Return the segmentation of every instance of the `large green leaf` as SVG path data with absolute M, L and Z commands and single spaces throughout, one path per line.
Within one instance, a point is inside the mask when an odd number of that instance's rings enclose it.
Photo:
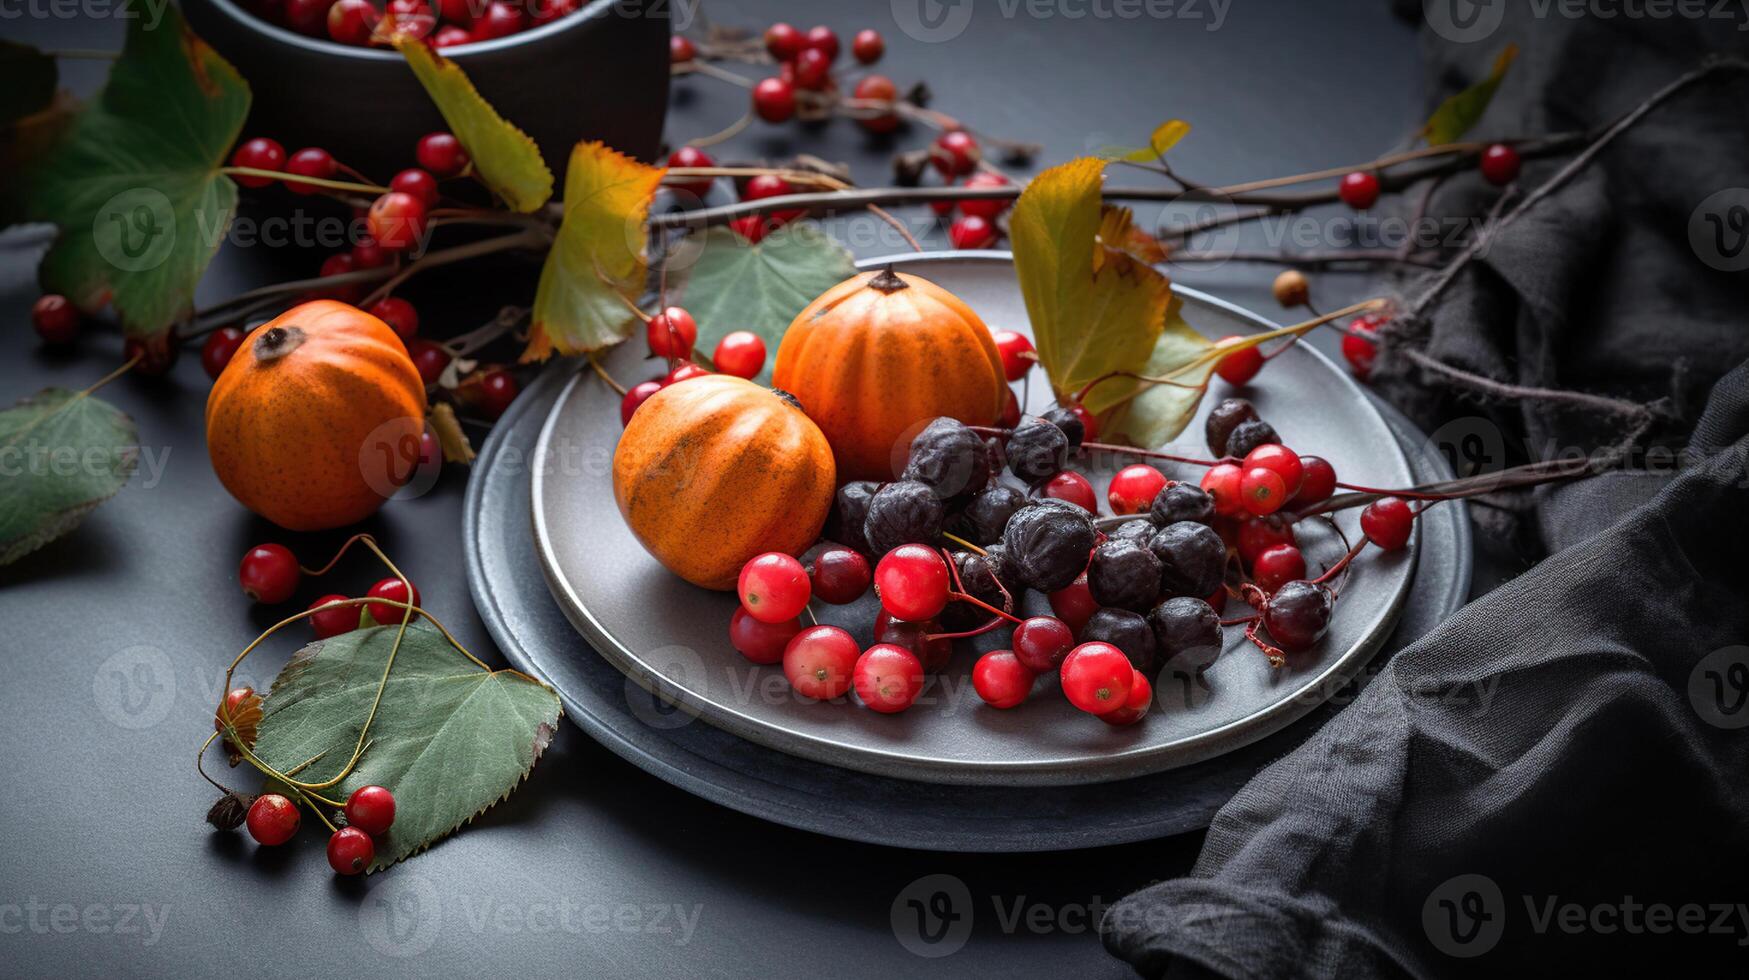
M 396 798 L 396 817 L 388 833 L 377 838 L 375 869 L 395 863 L 452 832 L 510 794 L 527 775 L 553 736 L 561 711 L 557 694 L 532 678 L 512 670 L 487 671 L 460 655 L 431 624 L 421 621 L 408 626 L 368 733 L 368 746 L 355 769 L 328 794 L 340 800 L 362 785 L 386 786 Z M 367 627 L 308 645 L 293 656 L 271 686 L 254 752 L 280 772 L 321 756 L 296 778 L 321 783 L 340 771 L 350 757 L 372 705 L 399 626 Z
M 1517 46 L 1509 44 L 1497 58 L 1488 76 L 1479 82 L 1447 98 L 1430 117 L 1423 128 L 1422 134 L 1430 145 L 1439 145 L 1458 141 L 1481 119 L 1518 52 Z
M 1143 372 L 1164 328 L 1172 290 L 1165 276 L 1132 253 L 1133 235 L 1127 210 L 1102 206 L 1101 189 L 1104 160 L 1084 157 L 1045 171 L 1032 181 L 1016 203 L 1009 227 L 1016 269 L 1040 358 L 1059 401 L 1074 400 L 1091 382 L 1098 381 L 1082 401 L 1087 409 L 1100 415 L 1141 391 L 1139 382 L 1125 377 L 1108 378 L 1114 372 Z
M 744 329 L 759 335 L 765 342 L 769 356 L 758 380 L 767 384 L 779 342 L 794 317 L 822 293 L 856 274 L 851 254 L 810 221 L 784 226 L 756 246 L 728 228 L 712 228 L 704 237 L 702 250 L 686 275 L 683 290 L 686 306 L 699 326 L 698 351 L 711 352 L 725 334 Z
M 138 454 L 138 432 L 131 418 L 90 394 L 50 387 L 0 413 L 0 565 L 8 564 L 74 528 L 90 511 L 121 489 L 135 470 Z
M 456 136 L 466 149 L 479 176 L 513 210 L 526 213 L 539 209 L 551 196 L 555 178 L 532 139 L 502 117 L 478 92 L 461 68 L 412 35 L 400 35 L 395 44 Z M 571 93 L 553 93 L 555 98 L 568 98 Z
M 648 206 L 666 170 L 642 164 L 596 141 L 577 144 L 567 167 L 563 220 L 544 264 L 533 309 L 529 342 L 521 360 L 543 360 L 553 353 L 574 354 L 596 350 L 623 340 L 636 322 L 633 303 L 645 286 Z
M 1217 361 L 1207 356 L 1213 345 L 1184 320 L 1180 312 L 1181 301 L 1174 297 L 1163 330 L 1147 363 L 1140 373 L 1153 378 L 1169 378 L 1172 383 L 1150 384 L 1128 401 L 1118 406 L 1102 425 L 1102 432 L 1138 446 L 1159 447 L 1176 437 L 1195 414 Z
M 127 40 L 101 94 L 77 115 L 68 134 L 27 178 L 29 217 L 58 224 L 61 233 L 43 261 L 41 276 L 47 289 L 66 294 L 83 308 L 92 309 L 109 297 L 129 334 L 150 336 L 166 329 L 189 308 L 195 286 L 224 237 L 235 208 L 236 186 L 218 171 L 238 135 L 251 101 L 248 86 L 233 68 L 190 31 L 173 5 L 153 30 L 142 16 L 130 16 Z

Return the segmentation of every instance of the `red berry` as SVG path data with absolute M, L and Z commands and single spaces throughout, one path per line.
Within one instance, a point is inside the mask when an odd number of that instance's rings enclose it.
M 872 581 L 872 572 L 866 557 L 851 549 L 842 547 L 833 547 L 822 550 L 807 567 L 813 594 L 829 604 L 841 605 L 853 602 L 867 591 Z
M 439 13 L 443 19 L 464 28 L 471 24 L 473 20 L 476 0 L 436 0 Z
M 1264 365 L 1264 356 L 1257 346 L 1253 346 L 1236 351 L 1223 357 L 1217 362 L 1215 372 L 1231 385 L 1244 385 L 1257 375 Z M 1217 347 L 1240 340 L 1238 336 L 1229 336 L 1217 342 Z
M 230 162 L 232 166 L 273 171 L 282 171 L 287 161 L 287 155 L 282 145 L 272 139 L 257 137 L 240 144 L 232 155 Z M 233 178 L 242 186 L 256 188 L 267 186 L 273 182 L 273 178 L 240 175 Z
M 915 622 L 930 620 L 940 613 L 947 603 L 950 582 L 949 573 L 944 559 L 934 549 L 918 544 L 905 544 L 887 553 L 878 563 L 874 575 L 874 586 L 883 608 L 896 619 Z
M 348 824 L 374 836 L 380 836 L 388 831 L 395 817 L 395 800 L 389 789 L 376 785 L 366 785 L 352 792 L 346 802 L 344 809 Z
M 377 581 L 367 592 L 367 597 L 405 603 L 417 607 L 420 603 L 420 595 L 416 586 L 412 587 L 409 598 L 408 585 L 399 578 L 391 577 Z M 379 603 L 369 603 L 365 608 L 373 620 L 380 625 L 400 624 L 410 611 L 404 609 Z
M 235 327 L 224 327 L 212 332 L 203 345 L 201 355 L 203 368 L 210 377 L 216 380 L 241 346 L 246 335 L 244 331 Z
M 1122 515 L 1142 513 L 1150 508 L 1154 499 L 1167 484 L 1167 478 L 1155 467 L 1145 464 L 1135 464 L 1125 467 L 1112 477 L 1108 487 L 1107 498 L 1114 514 Z
M 1012 429 L 1018 425 L 1021 419 L 1021 411 L 1018 399 L 1012 388 L 1008 388 L 1006 403 L 1000 421 L 1001 426 Z
M 754 111 L 761 119 L 771 123 L 782 123 L 794 116 L 796 105 L 794 87 L 792 83 L 781 78 L 771 77 L 759 81 L 752 90 L 752 102 Z
M 242 709 L 245 702 L 255 695 L 252 688 L 245 685 L 228 691 L 219 710 L 215 712 L 214 721 L 214 729 L 218 732 L 223 732 L 227 719 L 234 724 L 238 714 Z
M 327 845 L 327 858 L 332 869 L 342 875 L 359 874 L 368 868 L 374 858 L 374 842 L 366 832 L 356 827 L 349 826 L 340 828 L 331 836 Z
M 356 262 L 348 252 L 330 255 L 323 262 L 318 271 L 318 277 L 325 278 L 346 274 L 356 270 Z M 343 302 L 353 303 L 362 295 L 364 287 L 362 283 L 351 283 L 329 287 L 323 295 Z
M 1076 708 L 1098 715 L 1124 706 L 1130 693 L 1136 671 L 1125 654 L 1115 646 L 1101 642 L 1088 642 L 1075 647 L 1065 658 L 1060 668 L 1061 685 L 1066 697 Z
M 822 50 L 807 47 L 794 59 L 793 84 L 800 88 L 817 91 L 825 89 L 830 78 L 831 61 Z
M 1097 417 L 1087 409 L 1079 402 L 1072 402 L 1065 406 L 1081 423 L 1083 427 L 1083 443 L 1098 440 L 1100 429 Z
M 1395 497 L 1385 497 L 1368 504 L 1363 510 L 1360 517 L 1360 526 L 1368 539 L 1383 550 L 1389 551 L 1401 549 L 1406 545 L 1413 526 L 1414 514 L 1406 500 Z
M 731 645 L 749 661 L 756 664 L 774 664 L 779 662 L 789 641 L 803 629 L 799 618 L 773 623 L 764 622 L 754 617 L 743 607 L 738 607 L 730 620 L 729 635 Z
M 449 132 L 440 131 L 427 134 L 420 139 L 416 147 L 416 156 L 419 166 L 439 178 L 450 178 L 460 175 L 470 162 L 470 156 L 457 138 Z M 451 19 L 449 12 L 450 2 L 444 2 L 445 18 Z M 455 0 L 460 5 L 466 8 L 466 0 Z
M 134 362 L 134 372 L 146 376 L 160 376 L 165 374 L 174 366 L 180 355 L 180 345 L 171 342 L 171 335 L 167 332 L 149 337 L 129 337 L 124 341 L 123 362 Z
M 956 203 L 961 213 L 967 216 L 980 217 L 993 222 L 1012 202 L 1004 199 L 963 199 Z M 962 186 L 969 188 L 989 188 L 1006 186 L 1010 183 L 1007 178 L 999 174 L 983 171 L 979 171 L 966 178 Z
M 284 13 L 287 26 L 299 33 L 313 37 L 326 36 L 326 21 L 327 13 L 334 0 L 284 0 Z
M 1374 337 L 1381 320 L 1370 315 L 1353 319 L 1341 341 L 1340 349 L 1354 376 L 1363 381 L 1368 379 L 1377 357 L 1378 347 Z
M 424 0 L 389 0 L 385 7 L 385 15 L 388 21 L 387 25 L 379 30 L 391 36 L 405 34 L 417 38 L 422 38 L 430 34 L 436 24 L 436 14 L 431 5 Z
M 672 306 L 653 317 L 645 324 L 649 350 L 653 356 L 669 359 L 685 359 L 690 357 L 697 337 L 697 326 L 692 316 L 683 308 Z
M 1015 707 L 1027 699 L 1033 685 L 1034 675 L 1009 649 L 987 652 L 975 662 L 972 674 L 974 688 L 981 699 L 995 708 L 1004 709 Z
M 683 146 L 670 154 L 667 162 L 668 168 L 706 168 L 715 166 L 715 161 L 704 151 L 692 146 Z M 701 199 L 707 196 L 713 184 L 713 178 L 705 177 L 694 180 L 669 185 L 674 191 L 688 194 L 695 198 Z
M 471 28 L 472 41 L 482 41 L 510 36 L 523 30 L 527 25 L 523 10 L 518 6 L 504 0 L 496 0 L 487 4 L 483 13 L 473 24 Z
M 1230 516 L 1240 513 L 1245 509 L 1241 496 L 1241 481 L 1243 473 L 1238 464 L 1222 463 L 1210 468 L 1205 474 L 1200 484 L 1201 489 L 1210 494 L 1214 501 L 1216 513 L 1223 516 Z
M 853 684 L 859 699 L 869 708 L 880 713 L 892 713 L 904 710 L 915 701 L 923 686 L 924 674 L 921 662 L 912 652 L 896 645 L 883 643 L 871 647 L 858 658 L 853 668 Z
M 859 80 L 853 89 L 852 95 L 854 99 L 883 104 L 879 106 L 866 108 L 885 108 L 897 100 L 898 91 L 894 82 L 886 76 L 878 74 L 870 74 Z M 877 114 L 856 116 L 858 124 L 867 131 L 879 134 L 889 133 L 898 127 L 900 119 L 896 112 L 882 111 Z
M 1001 358 L 1006 378 L 1009 382 L 1017 381 L 1024 377 L 1036 362 L 1035 349 L 1029 338 L 1019 332 L 1008 330 L 1001 330 L 993 332 L 993 338 Z
M 264 544 L 253 547 L 245 555 L 239 568 L 239 580 L 245 594 L 255 601 L 265 604 L 277 604 L 291 597 L 300 581 L 301 573 L 297 560 L 290 550 L 280 544 Z
M 766 347 L 761 337 L 749 331 L 730 332 L 720 340 L 712 356 L 712 362 L 718 372 L 748 379 L 756 377 L 763 368 L 766 357 Z
M 1278 545 L 1294 545 L 1296 541 L 1291 518 L 1284 515 L 1276 514 L 1248 518 L 1239 524 L 1236 537 L 1236 547 L 1242 560 L 1253 564 L 1263 552 Z
M 1262 552 L 1253 563 L 1252 576 L 1258 586 L 1267 593 L 1273 593 L 1286 582 L 1304 578 L 1306 574 L 1306 564 L 1299 548 L 1290 544 L 1280 544 L 1271 547 Z
M 1243 469 L 1240 485 L 1240 494 L 1244 508 L 1252 514 L 1261 515 L 1271 514 L 1284 505 L 1289 496 L 1285 483 L 1280 474 L 1273 470 L 1263 467 L 1250 467 Z
M 1090 482 L 1080 473 L 1070 470 L 1063 470 L 1051 477 L 1044 487 L 1045 496 L 1063 500 L 1077 505 L 1092 514 L 1098 514 L 1097 498 Z
M 1333 466 L 1326 460 L 1321 457 L 1308 455 L 1300 457 L 1303 475 L 1299 489 L 1292 499 L 1294 503 L 1305 504 L 1316 503 L 1328 499 L 1334 492 L 1337 480 Z
M 996 227 L 988 220 L 979 216 L 972 215 L 962 217 L 953 222 L 949 229 L 950 242 L 956 249 L 978 249 L 987 248 L 996 242 L 998 234 Z
M 81 318 L 78 310 L 64 295 L 50 293 L 42 296 L 33 304 L 32 311 L 33 326 L 41 339 L 46 343 L 60 345 L 72 342 L 77 336 Z
M 818 50 L 827 58 L 828 62 L 834 61 L 839 54 L 840 46 L 838 35 L 828 27 L 821 25 L 809 29 L 803 39 L 803 50 Z
M 884 39 L 880 33 L 872 29 L 863 29 L 854 36 L 852 44 L 852 53 L 856 60 L 864 65 L 876 63 L 884 54 Z
M 795 557 L 781 552 L 767 552 L 746 562 L 739 574 L 737 589 L 743 607 L 756 618 L 766 623 L 777 623 L 796 618 L 806 608 L 811 595 L 811 588 L 807 571 Z
M 1101 720 L 1114 727 L 1129 725 L 1141 720 L 1148 712 L 1152 703 L 1152 686 L 1145 675 L 1138 670 L 1133 673 L 1129 693 L 1122 706 L 1100 715 Z
M 404 341 L 410 340 L 417 334 L 419 319 L 416 308 L 408 301 L 402 298 L 390 296 L 380 300 L 371 306 L 369 312 L 387 325 Z
M 435 469 L 440 471 L 444 461 L 441 446 L 435 434 L 429 426 L 421 430 L 419 452 L 417 462 L 418 470 L 422 473 Z
M 763 215 L 747 215 L 733 219 L 729 223 L 730 228 L 750 244 L 758 244 L 765 236 L 768 230 L 767 221 Z
M 285 171 L 291 175 L 329 180 L 333 179 L 338 171 L 337 161 L 326 150 L 319 148 L 303 148 L 292 154 L 286 162 Z M 314 185 L 297 181 L 287 180 L 285 186 L 292 192 L 305 195 L 319 192 L 322 189 Z
M 1480 159 L 1480 168 L 1486 180 L 1497 186 L 1503 186 L 1515 180 L 1520 172 L 1521 160 L 1519 153 L 1511 146 L 1506 144 L 1493 144 L 1486 148 Z
M 1050 593 L 1048 597 L 1051 607 L 1057 618 L 1063 622 L 1075 632 L 1079 632 L 1100 606 L 1091 596 L 1086 574 L 1082 572 L 1070 585 Z
M 1350 207 L 1359 210 L 1370 208 L 1380 196 L 1380 184 L 1378 178 L 1370 173 L 1357 171 L 1345 175 L 1340 181 L 1338 190 L 1340 199 Z
M 284 843 L 294 836 L 300 824 L 301 816 L 297 806 L 283 795 L 268 793 L 260 796 L 251 804 L 246 816 L 246 825 L 251 837 L 261 845 L 276 846 Z
M 378 10 L 366 0 L 335 0 L 326 17 L 328 34 L 335 42 L 358 46 L 366 46 L 370 44 L 376 24 L 380 17 Z
M 743 200 L 750 201 L 783 196 L 793 193 L 793 187 L 783 178 L 773 174 L 762 174 L 748 180 L 741 194 Z M 806 212 L 801 209 L 786 209 L 771 212 L 766 216 L 775 224 L 783 224 L 800 217 Z
M 480 408 L 488 418 L 497 419 L 507 410 L 519 392 L 519 387 L 514 377 L 506 371 L 498 370 L 487 373 L 481 380 L 479 388 Z
M 428 171 L 418 168 L 407 168 L 396 174 L 389 185 L 392 190 L 408 194 L 422 201 L 428 208 L 438 202 L 440 195 L 437 179 Z
M 469 31 L 453 24 L 446 24 L 431 35 L 430 42 L 431 46 L 438 49 L 468 44 L 472 43 L 474 39 Z
M 383 247 L 373 238 L 366 234 L 357 240 L 348 254 L 350 256 L 353 269 L 368 269 L 386 266 L 394 262 L 397 256 Z
M 950 179 L 968 174 L 975 170 L 981 158 L 981 151 L 977 142 L 970 134 L 962 130 L 952 130 L 939 135 L 930 148 L 931 162 L 944 177 Z
M 711 372 L 696 364 L 689 362 L 679 365 L 671 370 L 663 379 L 664 386 L 670 385 L 710 374 Z
M 803 696 L 818 700 L 828 700 L 842 696 L 849 691 L 861 652 L 855 638 L 841 627 L 817 625 L 800 631 L 787 644 L 782 654 L 784 673 L 794 689 Z
M 773 24 L 765 30 L 764 39 L 767 50 L 773 59 L 781 63 L 793 60 L 804 47 L 805 40 L 801 31 L 788 23 L 779 22 Z
M 1270 443 L 1257 446 L 1243 459 L 1242 468 L 1261 467 L 1275 471 L 1281 478 L 1289 498 L 1298 491 L 1303 479 L 1304 469 L 1299 456 L 1280 444 Z
M 1038 616 L 1026 619 L 1015 628 L 1012 638 L 1013 652 L 1021 664 L 1034 673 L 1044 673 L 1058 670 L 1063 660 L 1075 645 L 1073 632 L 1068 624 L 1058 618 Z
M 676 34 L 670 37 L 670 64 L 680 64 L 692 62 L 697 54 L 695 44 L 688 38 L 682 35 Z
M 895 645 L 907 650 L 917 657 L 926 672 L 938 671 L 946 667 L 951 657 L 953 648 L 952 640 L 940 635 L 943 631 L 938 621 L 910 622 L 894 618 L 883 608 L 876 615 L 873 633 L 876 642 Z
M 324 639 L 352 631 L 359 626 L 359 607 L 354 605 L 337 607 L 312 614 L 308 619 L 314 632 L 318 638 Z M 314 601 L 309 608 L 314 609 L 332 602 L 343 601 L 349 597 L 337 594 L 329 594 L 321 597 Z
M 416 339 L 407 344 L 410 356 L 424 383 L 428 385 L 436 384 L 452 358 L 447 350 L 440 345 L 427 340 Z
M 427 210 L 424 200 L 407 193 L 392 191 L 378 197 L 370 207 L 368 214 L 368 229 L 371 237 L 385 248 L 395 251 L 405 251 L 417 245 L 424 232 Z
M 630 388 L 622 400 L 621 408 L 622 426 L 628 424 L 632 416 L 643 403 L 652 395 L 664 386 L 660 380 L 650 380 L 638 384 Z
M 534 18 L 535 25 L 540 26 L 565 17 L 582 9 L 583 0 L 541 0 Z

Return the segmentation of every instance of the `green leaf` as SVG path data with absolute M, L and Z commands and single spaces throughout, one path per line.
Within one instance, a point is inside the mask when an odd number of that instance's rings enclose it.
M 218 172 L 238 134 L 250 104 L 249 88 L 235 70 L 188 29 L 174 6 L 164 8 L 162 23 L 149 31 L 144 17 L 131 16 L 126 43 L 101 94 L 77 115 L 68 134 L 31 174 L 26 199 L 33 219 L 56 223 L 61 233 L 43 261 L 41 277 L 47 290 L 66 294 L 82 308 L 92 309 L 111 299 L 129 335 L 160 334 L 188 309 L 197 283 L 220 244 L 234 212 L 237 192 L 231 180 Z
M 1458 141 L 1481 119 L 1518 52 L 1516 44 L 1509 44 L 1497 58 L 1488 77 L 1446 99 L 1430 117 L 1422 129 L 1422 134 L 1430 145 L 1439 145 Z
M 1150 384 L 1128 401 L 1118 406 L 1102 424 L 1102 432 L 1144 447 L 1160 447 L 1175 438 L 1194 416 L 1218 360 L 1206 357 L 1213 345 L 1185 321 L 1180 313 L 1181 301 L 1174 297 L 1162 332 L 1146 364 L 1139 373 L 1156 378 L 1169 378 L 1173 383 Z
M 738 330 L 749 330 L 764 339 L 769 356 L 757 381 L 768 383 L 779 342 L 793 319 L 821 294 L 857 273 L 850 253 L 824 233 L 816 223 L 806 221 L 784 226 L 756 246 L 732 231 L 718 226 L 705 233 L 702 249 L 682 286 L 687 309 L 699 326 L 697 350 L 709 353 L 726 334 Z
M 112 406 L 86 393 L 50 387 L 0 413 L 0 504 L 0 565 L 8 564 L 75 528 L 85 515 L 121 489 L 133 474 L 138 459 L 138 436 L 134 421 Z
M 637 321 L 633 302 L 645 287 L 648 208 L 666 170 L 640 163 L 596 141 L 576 145 L 567 168 L 563 219 L 543 268 L 532 313 L 532 329 L 522 361 L 544 360 L 553 353 L 574 354 L 596 350 L 623 340 Z
M 428 622 L 418 621 L 407 628 L 367 735 L 368 745 L 354 770 L 324 794 L 342 800 L 359 787 L 373 784 L 387 787 L 396 798 L 396 819 L 387 834 L 378 837 L 374 869 L 389 866 L 449 834 L 510 794 L 526 777 L 554 734 L 562 708 L 555 692 L 514 670 L 487 671 L 464 657 Z M 304 782 L 323 782 L 344 769 L 368 715 L 400 627 L 368 627 L 308 645 L 295 654 L 275 680 L 266 700 L 254 753 L 281 772 L 321 756 L 295 777 Z
M 530 214 L 551 198 L 555 178 L 532 139 L 501 116 L 478 92 L 460 67 L 437 53 L 421 40 L 404 33 L 396 40 L 397 47 L 459 141 L 468 152 L 474 169 L 485 182 L 514 211 Z M 566 97 L 554 92 L 556 98 Z
M 0 126 L 6 126 L 50 106 L 54 97 L 58 78 L 55 60 L 32 46 L 0 39 Z
M 1132 378 L 1112 377 L 1113 372 L 1143 372 L 1164 328 L 1171 295 L 1168 278 L 1129 251 L 1138 244 L 1127 210 L 1101 205 L 1102 160 L 1084 157 L 1045 171 L 1032 181 L 1017 202 L 1009 225 L 1016 271 L 1033 330 L 1036 349 L 1059 401 L 1075 400 L 1088 385 L 1098 380 L 1081 401 L 1089 411 L 1100 415 L 1135 395 L 1142 386 Z

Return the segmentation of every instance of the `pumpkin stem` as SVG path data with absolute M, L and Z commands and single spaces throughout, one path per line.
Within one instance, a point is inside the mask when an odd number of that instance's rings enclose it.
M 893 266 L 890 264 L 867 283 L 868 286 L 888 295 L 909 287 L 907 283 L 895 273 Z
M 782 389 L 772 388 L 771 390 L 774 395 L 797 410 L 805 412 L 799 400 L 791 393 Z
M 296 325 L 287 327 L 275 326 L 263 332 L 254 345 L 257 360 L 263 362 L 275 360 L 288 354 L 302 344 L 306 338 L 306 333 Z

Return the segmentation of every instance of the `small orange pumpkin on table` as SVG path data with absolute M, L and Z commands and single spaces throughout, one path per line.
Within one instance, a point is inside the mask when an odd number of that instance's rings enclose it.
M 715 590 L 733 589 L 744 562 L 768 550 L 799 554 L 818 539 L 834 495 L 836 477 L 832 451 L 823 433 L 791 398 L 738 377 L 710 374 L 667 385 L 638 407 L 622 434 L 614 456 L 613 483 L 616 502 L 628 525 L 643 546 L 668 569 L 692 584 Z
M 320 300 L 301 304 L 253 331 L 214 383 L 206 408 L 207 448 L 215 472 L 228 491 L 249 509 L 291 531 L 322 530 L 356 523 L 373 513 L 413 473 L 426 411 L 425 386 L 398 336 L 378 318 L 345 303 Z
M 1004 369 L 989 328 L 962 300 L 929 280 L 888 269 L 852 277 L 820 296 L 795 317 L 781 341 L 774 368 L 773 385 L 795 395 L 833 447 L 840 479 L 891 480 L 914 431 L 930 419 L 945 415 L 973 425 L 991 425 L 1000 417 L 1007 395 Z

